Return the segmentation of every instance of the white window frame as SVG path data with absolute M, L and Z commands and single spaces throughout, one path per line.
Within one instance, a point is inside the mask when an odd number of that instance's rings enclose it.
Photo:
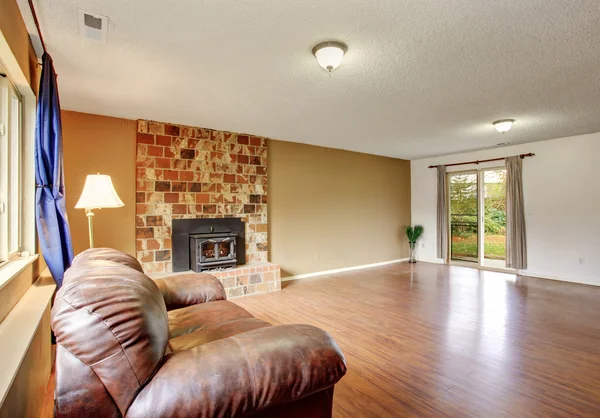
M 0 232 L 0 259 L 0 267 L 4 264 L 15 259 L 20 254 L 22 225 L 21 219 L 22 177 L 22 151 L 21 147 L 22 139 L 22 97 L 6 75 L 0 75 Z
M 17 149 L 13 147 L 14 155 L 18 157 L 12 165 L 17 167 L 18 182 L 12 182 L 18 191 L 17 202 L 12 202 L 15 215 L 17 219 L 13 218 L 13 222 L 17 222 L 18 226 L 17 242 L 12 251 L 4 250 L 4 254 L 0 254 L 0 289 L 14 278 L 16 271 L 22 269 L 23 265 L 33 262 L 37 257 L 35 206 L 35 131 L 36 109 L 36 96 L 29 83 L 30 79 L 35 80 L 36 74 L 26 75 L 0 31 L 0 72 L 7 77 L 0 77 L 0 83 L 8 85 L 12 96 L 20 99 L 20 110 L 19 121 L 17 128 L 20 139 Z M 7 227 L 0 222 L 0 240 L 5 240 L 4 248 L 8 247 Z M 0 159 L 0 171 L 4 171 L 7 163 L 8 153 L 4 151 Z M 0 147 L 4 141 L 9 137 L 0 137 Z M 8 199 L 0 199 L 5 201 L 5 205 L 9 204 Z M 8 218 L 3 222 L 8 225 Z M 1 161 L 2 157 L 7 161 Z

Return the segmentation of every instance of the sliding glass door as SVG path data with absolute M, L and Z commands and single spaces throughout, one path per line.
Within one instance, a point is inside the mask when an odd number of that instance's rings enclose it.
M 449 174 L 449 189 L 450 202 L 449 206 L 450 214 L 450 260 L 479 263 L 479 232 L 478 213 L 479 209 L 478 198 L 478 172 L 469 172 L 453 173 Z
M 472 263 L 488 267 L 505 268 L 505 239 L 506 217 L 505 213 L 506 197 L 506 170 L 502 168 L 495 168 L 453 173 L 449 173 L 449 191 L 450 257 L 451 261 Z

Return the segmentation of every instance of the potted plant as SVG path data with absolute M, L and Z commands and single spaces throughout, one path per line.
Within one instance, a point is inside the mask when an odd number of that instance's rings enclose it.
M 415 225 L 414 227 L 409 225 L 410 226 L 406 226 L 405 231 L 407 237 L 409 241 L 409 246 L 410 250 L 409 255 L 409 263 L 417 263 L 415 252 L 416 244 L 418 240 L 422 234 L 424 229 L 422 225 Z

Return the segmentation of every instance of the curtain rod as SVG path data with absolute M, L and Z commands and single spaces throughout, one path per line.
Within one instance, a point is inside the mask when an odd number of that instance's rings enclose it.
M 33 2 L 32 0 L 28 0 L 29 5 L 34 21 L 40 40 L 44 53 L 47 53 L 46 49 L 39 23 Z
M 444 165 L 447 167 L 452 166 L 466 165 L 473 164 L 478 164 L 488 162 L 504 160 L 507 157 L 500 157 L 502 158 L 497 158 L 482 160 L 478 160 L 465 162 L 448 164 Z M 528 157 L 532 157 L 536 155 L 533 153 L 527 153 L 525 154 L 521 154 L 518 156 L 522 159 Z M 431 165 L 427 167 L 430 168 L 435 168 L 439 166 L 437 165 Z

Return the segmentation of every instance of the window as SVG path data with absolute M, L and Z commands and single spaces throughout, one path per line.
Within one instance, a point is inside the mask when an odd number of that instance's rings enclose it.
M 21 221 L 20 217 L 21 211 L 21 137 L 22 115 L 22 98 L 6 76 L 2 75 L 0 79 L 0 264 L 16 257 L 21 245 Z

